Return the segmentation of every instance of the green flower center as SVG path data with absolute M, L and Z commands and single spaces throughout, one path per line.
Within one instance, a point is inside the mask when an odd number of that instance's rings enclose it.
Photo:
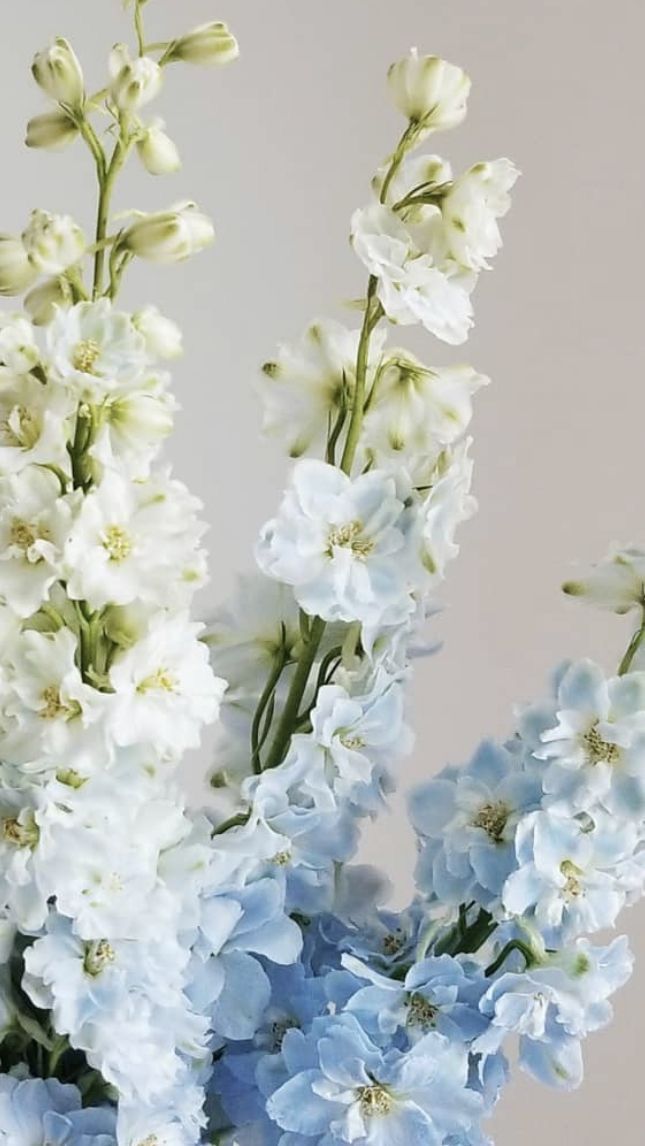
M 72 364 L 74 368 L 80 372 L 87 374 L 93 374 L 96 363 L 101 354 L 101 349 L 98 343 L 92 339 L 86 339 L 79 342 L 74 349 L 72 357 Z
M 614 764 L 620 759 L 620 749 L 618 745 L 604 740 L 599 731 L 596 724 L 583 735 L 582 740 L 589 762 L 594 765 L 598 763 L 605 762 L 609 764 Z
M 364 526 L 358 519 L 348 523 L 332 527 L 328 534 L 326 555 L 332 558 L 335 547 L 349 549 L 356 558 L 363 560 L 374 550 L 374 541 L 364 535 Z
M 388 1115 L 391 1111 L 393 1106 L 393 1098 L 386 1088 L 377 1083 L 371 1085 L 359 1087 L 357 1091 L 358 1100 L 360 1104 L 361 1113 L 367 1117 L 380 1117 Z
M 510 815 L 511 809 L 504 801 L 486 802 L 479 810 L 471 821 L 472 826 L 482 829 L 494 843 L 502 843 L 504 831 Z

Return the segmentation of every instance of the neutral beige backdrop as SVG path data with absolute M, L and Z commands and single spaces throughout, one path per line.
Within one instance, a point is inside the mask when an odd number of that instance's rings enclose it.
M 177 371 L 177 388 L 184 408 L 170 452 L 178 472 L 204 499 L 211 524 L 212 583 L 203 606 L 221 600 L 231 588 L 236 570 L 247 568 L 258 526 L 274 509 L 286 466 L 275 447 L 258 444 L 258 413 L 250 389 L 258 366 L 279 339 L 296 336 L 312 316 L 337 312 L 338 300 L 360 293 L 363 276 L 347 246 L 348 217 L 366 195 L 369 177 L 402 126 L 386 100 L 386 65 L 414 44 L 465 65 L 475 80 L 469 119 L 462 129 L 436 142 L 457 165 L 508 153 L 524 171 L 505 230 L 506 249 L 477 292 L 477 327 L 467 349 L 450 353 L 427 337 L 409 341 L 430 363 L 468 358 L 495 381 L 478 399 L 474 432 L 479 515 L 462 533 L 463 551 L 445 586 L 446 612 L 436 625 L 446 649 L 419 669 L 414 693 L 418 747 L 401 780 L 404 787 L 451 761 L 465 760 L 481 735 L 508 731 L 514 703 L 540 694 L 548 669 L 563 656 L 593 655 L 610 669 L 628 637 L 624 622 L 587 612 L 560 597 L 558 585 L 574 566 L 600 555 L 611 539 L 645 540 L 642 499 L 644 394 L 642 267 L 645 263 L 642 46 L 645 30 L 643 0 L 450 0 L 271 0 L 224 0 L 217 9 L 205 0 L 153 0 L 145 12 L 153 39 L 211 17 L 230 21 L 244 52 L 236 66 L 216 74 L 181 68 L 169 73 L 163 111 L 184 152 L 185 172 L 166 182 L 132 174 L 120 194 L 120 207 L 150 207 L 193 196 L 217 218 L 220 241 L 212 254 L 168 272 L 138 269 L 129 287 L 129 302 L 154 301 L 182 323 L 188 351 Z M 18 231 L 32 206 L 73 211 L 89 225 L 89 165 L 80 145 L 63 157 L 26 154 L 19 141 L 26 116 L 42 106 L 27 70 L 33 51 L 55 33 L 70 36 L 99 87 L 107 48 L 126 29 L 118 0 L 2 0 L 0 48 L 1 230 Z M 645 907 L 625 917 L 639 960 L 634 978 L 618 999 L 614 1027 L 587 1042 L 587 1080 L 577 1095 L 561 1097 L 520 1078 L 509 1089 L 493 1122 L 498 1146 L 604 1146 L 609 1140 L 636 1146 L 643 1141 L 642 1045 L 645 1038 Z M 365 852 L 390 867 L 400 900 L 409 888 L 414 850 L 398 803 L 393 814 L 370 831 Z M 194 798 L 201 798 L 204 756 L 185 769 Z

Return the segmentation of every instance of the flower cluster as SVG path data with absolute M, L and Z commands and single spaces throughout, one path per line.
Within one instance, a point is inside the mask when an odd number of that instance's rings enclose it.
M 356 861 L 361 822 L 382 810 L 411 741 L 406 696 L 413 658 L 429 648 L 424 629 L 457 546 L 457 529 L 474 511 L 469 429 L 475 395 L 488 380 L 468 365 L 431 367 L 386 339 L 390 326 L 420 324 L 447 344 L 463 343 L 472 323 L 472 290 L 502 244 L 499 229 L 518 172 L 507 158 L 481 163 L 456 176 L 445 159 L 418 149 L 434 133 L 462 123 L 471 84 L 459 67 L 413 51 L 388 72 L 392 99 L 407 121 L 400 141 L 372 181 L 372 199 L 351 218 L 351 246 L 369 275 L 358 330 L 321 318 L 265 365 L 259 387 L 266 427 L 295 459 L 282 502 L 257 539 L 255 572 L 241 581 L 235 599 L 203 625 L 191 620 L 191 599 L 207 578 L 198 503 L 158 459 L 176 410 L 164 364 L 182 349 L 179 330 L 152 307 L 126 314 L 115 305 L 122 276 L 134 256 L 172 263 L 208 245 L 213 227 L 192 203 L 129 218 L 111 231 L 111 196 L 115 177 L 133 148 L 152 175 L 175 171 L 179 156 L 161 121 L 141 118 L 173 62 L 226 63 L 238 49 L 224 24 L 209 24 L 162 44 L 146 45 L 142 0 L 133 0 L 138 54 L 119 44 L 110 55 L 108 87 L 88 96 L 80 63 L 65 39 L 36 56 L 34 77 L 56 107 L 28 125 L 30 146 L 62 146 L 80 135 L 95 159 L 99 186 L 99 229 L 90 247 L 74 220 L 37 211 L 20 238 L 0 238 L 0 293 L 26 294 L 25 311 L 0 317 L 0 1143 L 29 1146 L 35 1141 L 89 1146 L 488 1146 L 483 1126 L 508 1079 L 508 1040 L 519 1042 L 519 1064 L 543 1083 L 572 1088 L 582 1080 L 581 1039 L 611 1019 L 610 996 L 630 975 L 632 959 L 623 937 L 603 946 L 590 940 L 642 894 L 645 872 L 645 622 L 634 636 L 613 678 L 589 660 L 561 667 L 546 701 L 523 710 L 508 743 L 483 743 L 466 767 L 449 766 L 411 795 L 409 815 L 419 843 L 415 898 L 404 911 L 387 911 L 387 878 Z M 621 613 L 644 607 L 645 555 L 627 546 L 566 590 Z M 188 813 L 176 779 L 177 763 L 220 714 L 210 808 Z M 91 120 L 100 103 L 115 137 L 109 155 Z M 92 288 L 85 285 L 84 259 L 93 258 Z

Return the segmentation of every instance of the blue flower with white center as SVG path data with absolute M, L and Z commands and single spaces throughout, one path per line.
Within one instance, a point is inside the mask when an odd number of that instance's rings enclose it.
M 488 985 L 480 965 L 473 960 L 445 955 L 425 959 L 413 965 L 402 982 L 379 973 L 347 955 L 343 963 L 359 977 L 370 981 L 371 985 L 360 988 L 347 1003 L 346 1011 L 356 1014 L 364 1028 L 378 1039 L 403 1031 L 409 1043 L 415 1043 L 430 1031 L 434 1030 L 454 1041 L 469 1043 L 482 1032 L 488 1024 L 479 1010 L 479 1001 Z
M 10 1146 L 35 1146 L 41 1142 L 49 1146 L 116 1146 L 115 1126 L 115 1111 L 109 1107 L 82 1107 L 80 1091 L 73 1085 L 64 1085 L 55 1079 L 20 1079 L 7 1075 L 0 1075 L 0 1143 Z
M 642 819 L 645 814 L 645 672 L 634 672 L 607 679 L 600 668 L 588 659 L 570 665 L 560 682 L 557 691 L 557 711 L 554 721 L 542 731 L 540 744 L 534 748 L 535 756 L 549 762 L 544 778 L 544 791 L 556 802 L 573 811 L 592 811 L 597 802 L 623 818 Z
M 642 890 L 644 874 L 642 859 L 635 854 L 639 841 L 635 827 L 598 812 L 595 819 L 558 815 L 555 811 L 544 809 L 529 814 L 518 824 L 516 844 L 518 867 L 507 879 L 502 896 L 504 908 L 513 915 L 525 917 L 541 931 L 547 946 L 559 946 L 571 938 L 613 925 L 621 908 Z
M 292 1030 L 284 1036 L 283 1055 L 290 1077 L 268 1100 L 267 1112 L 278 1125 L 295 1136 L 293 1140 L 332 1146 L 345 1142 L 363 1146 L 442 1146 L 447 1136 L 470 1130 L 477 1123 L 483 1108 L 481 1097 L 468 1087 L 468 1057 L 464 1048 L 431 1031 L 406 1053 L 393 1048 L 383 1050 L 368 1037 L 355 1016 L 346 1014 L 315 1020 L 308 1035 Z
M 488 1030 L 475 1041 L 475 1049 L 487 1055 L 496 1052 L 511 1032 L 519 1036 L 519 1060 L 521 1067 L 538 1080 L 547 1084 L 567 1089 L 575 1088 L 582 1081 L 583 1067 L 580 1040 L 589 1032 L 600 1028 L 610 1021 L 613 1012 L 608 997 L 629 978 L 634 962 L 624 937 L 619 937 L 606 948 L 595 947 L 586 940 L 578 940 L 570 949 L 523 973 L 504 973 L 493 981 L 480 1004 L 482 1012 L 491 1020 Z
M 488 909 L 497 903 L 507 877 L 517 865 L 514 844 L 515 830 L 519 819 L 529 811 L 539 806 L 542 793 L 537 770 L 523 765 L 516 755 L 503 747 L 487 741 L 480 746 L 472 760 L 465 768 L 447 767 L 438 777 L 419 787 L 411 794 L 410 819 L 421 840 L 421 849 L 416 876 L 418 887 L 426 894 L 434 893 L 445 904 L 458 904 L 474 900 Z

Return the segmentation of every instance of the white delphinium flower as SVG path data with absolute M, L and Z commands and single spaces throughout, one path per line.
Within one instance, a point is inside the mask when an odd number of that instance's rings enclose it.
M 160 1006 L 176 1005 L 181 996 L 183 972 L 190 953 L 174 937 L 164 932 L 140 941 L 120 938 L 83 939 L 75 932 L 72 920 L 54 912 L 47 919 L 45 932 L 25 953 L 25 973 L 22 986 L 36 1006 L 52 1011 L 56 1028 L 74 1036 L 87 1024 L 99 1021 L 102 1013 L 116 1007 L 133 988 L 157 999 Z
M 434 56 L 419 56 L 416 48 L 412 48 L 407 56 L 393 64 L 388 71 L 388 80 L 395 105 L 408 119 L 419 126 L 419 140 L 432 131 L 449 129 L 459 125 L 467 115 L 467 101 L 472 81 L 460 68 Z
M 161 314 L 156 306 L 147 306 L 131 315 L 133 324 L 144 337 L 147 351 L 151 359 L 173 359 L 181 355 L 183 351 L 182 341 L 183 337 L 180 327 L 172 320 Z
M 20 617 L 26 618 L 32 615 L 48 597 L 50 587 L 62 575 L 62 552 L 70 528 L 76 497 L 62 498 L 58 478 L 40 466 L 31 466 L 7 478 L 0 477 L 0 595 Z
M 70 630 L 63 628 L 56 632 L 23 631 L 15 641 L 6 659 L 7 679 L 2 698 L 4 732 L 2 750 L 4 759 L 10 763 L 23 765 L 34 771 L 60 767 L 86 769 L 98 752 L 105 756 L 106 745 L 95 725 L 100 719 L 106 698 L 84 683 L 76 663 L 77 638 Z
M 68 593 L 72 599 L 86 600 L 93 609 L 101 609 L 109 604 L 126 605 L 138 600 L 147 605 L 182 605 L 205 580 L 205 553 L 198 545 L 205 528 L 195 514 L 202 504 L 189 494 L 185 486 L 161 473 L 146 481 L 129 482 L 115 471 L 106 473 L 99 485 L 93 488 L 83 500 L 77 517 L 70 531 L 64 555 Z
M 472 396 L 489 381 L 469 366 L 461 366 L 429 369 L 406 350 L 389 350 L 379 368 L 374 396 L 364 421 L 361 443 L 369 458 L 379 466 L 395 465 L 404 466 L 414 482 L 416 470 L 425 471 L 432 458 L 436 458 L 443 447 L 453 444 L 462 436 L 472 418 Z
M 401 620 L 413 609 L 408 587 L 409 554 L 405 522 L 405 506 L 392 477 L 374 470 L 352 480 L 336 467 L 306 458 L 297 462 L 293 470 L 291 484 L 284 497 L 278 516 L 263 528 L 256 550 L 257 561 L 264 573 L 293 586 L 296 599 L 305 611 L 329 621 L 359 622 L 370 625 Z
M 475 271 L 489 267 L 489 259 L 496 255 L 502 244 L 497 220 L 506 215 L 511 205 L 510 192 L 520 174 L 510 160 L 502 158 L 494 161 L 478 163 L 454 181 L 441 200 L 441 210 L 446 244 L 449 254 L 462 266 Z
M 146 125 L 137 144 L 138 155 L 149 174 L 156 175 L 162 175 L 174 173 L 181 168 L 181 161 L 178 149 L 174 142 L 164 130 L 165 124 L 163 120 L 157 118 Z
M 593 566 L 589 573 L 581 579 L 570 580 L 564 583 L 563 590 L 568 595 L 581 598 L 601 608 L 610 610 L 618 614 L 624 614 L 635 608 L 645 608 L 645 550 L 637 546 L 614 543 L 605 558 Z
M 0 381 L 4 381 L 6 377 L 10 378 L 29 374 L 40 362 L 40 351 L 36 342 L 33 328 L 30 322 L 21 314 L 0 314 Z
M 150 468 L 164 441 L 173 429 L 175 412 L 179 406 L 167 386 L 166 376 L 162 374 L 152 374 L 147 377 L 146 387 L 110 396 L 104 400 L 99 409 L 99 427 L 96 438 L 89 452 L 92 458 L 106 469 L 122 472 L 130 478 L 141 480 L 149 476 Z
M 163 69 L 152 59 L 144 54 L 132 60 L 126 44 L 117 44 L 112 50 L 109 57 L 110 84 L 109 88 L 110 96 L 119 110 L 128 113 L 136 111 L 154 99 L 160 92 L 163 80 Z
M 120 248 L 138 257 L 162 264 L 169 264 L 181 261 L 203 250 L 213 242 L 215 237 L 214 228 L 209 218 L 199 210 L 194 202 L 184 201 L 167 210 L 151 214 L 135 213 L 138 217 L 121 235 L 119 241 Z
M 204 626 L 189 622 L 184 613 L 168 618 L 161 614 L 153 618 L 145 635 L 130 649 L 117 657 L 110 672 L 110 683 L 114 691 L 109 716 L 112 735 L 117 745 L 152 744 L 161 753 L 175 754 L 199 745 L 202 725 L 216 719 L 226 683 L 214 675 L 210 667 L 207 646 L 198 638 Z
M 470 492 L 472 479 L 473 463 L 468 454 L 471 438 L 458 442 L 456 446 L 443 452 L 433 475 L 429 492 L 421 498 L 418 512 L 417 527 L 420 531 L 419 550 L 422 563 L 433 581 L 443 578 L 447 564 L 459 554 L 459 547 L 454 538 L 458 525 L 473 516 L 477 508 L 477 502 Z
M 46 803 L 46 796 L 36 787 L 16 789 L 4 784 L 0 788 L 0 893 L 3 905 L 7 906 L 11 920 L 24 934 L 37 933 L 43 925 L 48 911 L 46 894 L 40 885 L 40 875 L 47 860 L 47 844 L 38 820 L 39 812 Z
M 14 381 L 4 380 L 0 383 L 0 474 L 15 473 L 32 464 L 54 465 L 69 473 L 69 456 L 67 450 L 74 404 L 62 388 L 43 384 L 31 375 L 23 375 Z
M 83 257 L 87 245 L 85 237 L 81 229 L 70 216 L 53 215 L 43 210 L 39 209 L 32 212 L 30 223 L 22 235 L 22 240 L 31 263 L 39 273 L 52 276 L 61 274 Z
M 354 389 L 359 333 L 331 320 L 322 320 L 310 325 L 298 343 L 279 345 L 276 358 L 263 366 L 264 377 L 258 388 L 264 408 L 263 431 L 284 441 L 292 457 L 297 457 L 312 447 L 323 448 L 337 418 L 350 408 Z M 367 372 L 367 387 L 369 391 L 381 353 L 385 336 L 383 332 L 376 331 L 371 341 Z
M 130 316 L 116 311 L 109 300 L 103 299 L 96 302 L 82 302 L 65 311 L 59 311 L 47 331 L 47 369 L 54 379 L 68 387 L 80 398 L 91 401 L 134 387 L 144 376 L 148 361 L 145 338 L 134 325 Z
M 69 281 L 63 276 L 56 276 L 44 280 L 33 288 L 24 298 L 24 308 L 33 323 L 37 327 L 49 325 L 55 317 L 59 309 L 69 309 L 74 303 L 73 293 Z
M 390 207 L 377 203 L 356 211 L 352 217 L 351 236 L 355 252 L 371 274 L 378 279 L 378 297 L 388 318 L 393 322 L 405 325 L 419 323 L 442 340 L 451 344 L 458 344 L 465 341 L 472 323 L 472 307 L 470 296 L 474 283 L 474 276 L 462 272 L 455 266 L 442 268 L 436 264 L 431 253 L 419 246 L 414 235 Z M 438 220 L 441 212 L 436 208 Z

